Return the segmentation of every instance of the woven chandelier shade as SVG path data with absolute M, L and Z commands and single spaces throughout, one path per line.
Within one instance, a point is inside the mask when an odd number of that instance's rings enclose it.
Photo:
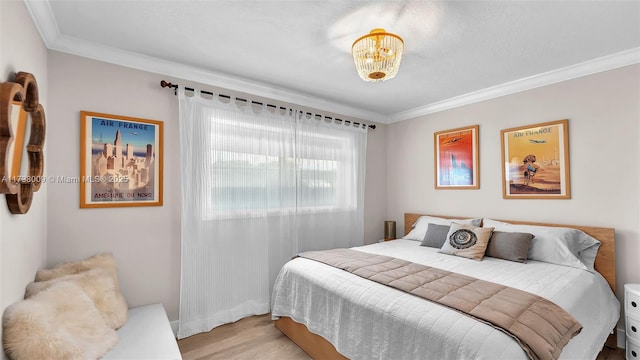
M 355 41 L 352 47 L 352 51 L 355 64 L 359 76 L 365 81 L 372 82 L 388 80 L 394 77 L 398 72 L 402 56 L 404 45 L 403 39 L 397 35 L 388 33 L 383 29 L 378 28 L 373 30 L 368 34 L 361 37 Z

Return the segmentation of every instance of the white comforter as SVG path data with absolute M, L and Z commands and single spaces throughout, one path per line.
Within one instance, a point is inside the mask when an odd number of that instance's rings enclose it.
M 285 265 L 276 279 L 272 299 L 272 318 L 286 316 L 306 325 L 311 332 L 318 334 L 331 342 L 340 353 L 352 359 L 527 359 L 526 354 L 512 338 L 500 331 L 453 310 L 392 288 L 367 280 L 346 272 L 308 259 L 296 258 Z M 354 248 L 358 250 L 395 257 L 467 275 L 524 290 L 547 298 L 571 313 L 583 326 L 581 333 L 572 339 L 562 352 L 560 359 L 595 359 L 609 333 L 618 321 L 620 305 L 602 275 L 573 268 L 534 261 L 523 264 L 487 257 L 480 261 L 437 253 L 437 249 L 419 246 L 419 241 L 396 240 Z

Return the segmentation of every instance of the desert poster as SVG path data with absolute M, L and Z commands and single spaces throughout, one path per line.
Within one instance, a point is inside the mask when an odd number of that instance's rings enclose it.
M 506 130 L 502 130 L 503 153 L 505 172 L 505 180 L 504 187 L 505 197 L 560 198 L 569 198 L 568 175 L 568 167 L 567 120 L 559 121 Z

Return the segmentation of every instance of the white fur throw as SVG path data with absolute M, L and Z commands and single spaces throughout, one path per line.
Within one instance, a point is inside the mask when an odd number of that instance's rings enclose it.
M 118 329 L 126 323 L 127 317 L 128 306 L 124 298 L 117 287 L 110 270 L 100 267 L 70 275 L 66 275 L 46 281 L 34 282 L 26 286 L 25 299 L 30 298 L 56 284 L 63 282 L 72 282 L 81 287 L 93 302 L 107 324 L 114 329 Z
M 119 285 L 116 264 L 113 255 L 109 253 L 102 253 L 83 260 L 78 261 L 61 263 L 50 269 L 44 269 L 40 270 L 36 273 L 35 280 L 36 282 L 45 281 L 67 275 L 75 274 L 95 268 L 100 267 L 107 269 L 111 272 L 115 281 L 115 287 L 119 289 Z
M 118 338 L 115 330 L 106 324 L 92 300 L 82 288 L 73 282 L 63 281 L 56 283 L 25 300 L 16 303 L 6 308 L 3 317 L 3 346 L 7 355 L 12 359 L 17 360 L 27 359 L 72 360 L 96 359 L 102 356 L 116 344 Z

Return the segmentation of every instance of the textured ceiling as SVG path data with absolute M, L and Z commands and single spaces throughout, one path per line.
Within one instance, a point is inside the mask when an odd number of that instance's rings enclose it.
M 199 1 L 181 0 L 167 1 L 25 0 L 41 31 L 47 31 L 46 17 L 37 16 L 38 8 L 46 7 L 54 34 L 46 35 L 49 48 L 85 55 L 89 46 L 143 55 L 147 58 L 172 62 L 200 71 L 322 100 L 325 108 L 335 104 L 354 110 L 353 115 L 374 113 L 377 121 L 400 119 L 397 115 L 454 98 L 621 52 L 640 52 L 640 1 L 620 1 L 352 1 Z M 376 83 L 366 83 L 357 77 L 350 51 L 352 41 L 376 27 L 382 27 L 405 38 L 405 51 L 400 71 L 394 79 Z

